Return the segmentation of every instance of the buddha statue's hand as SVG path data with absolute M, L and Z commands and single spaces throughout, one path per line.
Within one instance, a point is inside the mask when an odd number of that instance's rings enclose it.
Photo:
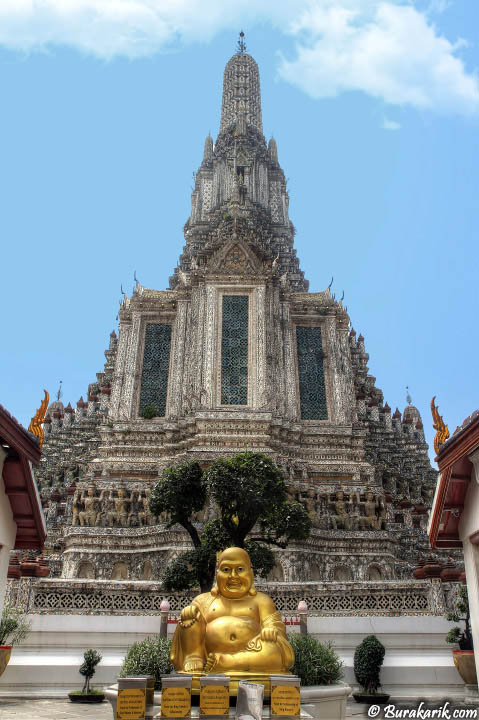
M 276 642 L 278 637 L 278 632 L 276 628 L 272 627 L 266 627 L 261 630 L 261 640 L 267 642 Z
M 199 608 L 195 605 L 189 605 L 181 611 L 180 620 L 180 624 L 184 627 L 189 627 L 195 623 L 196 621 L 200 619 L 201 615 Z

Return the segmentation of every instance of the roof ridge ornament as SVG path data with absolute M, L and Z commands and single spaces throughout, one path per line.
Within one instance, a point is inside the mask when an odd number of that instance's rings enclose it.
M 48 407 L 49 401 L 49 393 L 44 389 L 44 398 L 41 403 L 34 416 L 31 420 L 28 431 L 38 438 L 40 448 L 42 448 L 44 440 L 44 431 L 42 426 L 45 419 Z
M 245 35 L 242 29 L 239 34 L 239 38 L 237 42 L 237 54 L 241 54 L 245 53 L 247 48 L 244 39 Z
M 444 422 L 442 416 L 439 415 L 438 408 L 434 403 L 436 395 L 431 399 L 431 410 L 433 418 L 433 428 L 437 431 L 434 440 L 434 447 L 436 454 L 439 454 L 440 448 L 445 441 L 450 437 L 450 434 L 447 426 Z

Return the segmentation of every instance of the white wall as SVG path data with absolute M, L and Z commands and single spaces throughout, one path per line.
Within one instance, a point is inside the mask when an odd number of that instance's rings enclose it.
M 464 504 L 464 508 L 459 525 L 459 536 L 463 544 L 464 559 L 473 638 L 475 651 L 476 671 L 479 679 L 479 545 L 471 543 L 469 538 L 475 533 L 479 533 L 479 450 L 476 450 L 469 458 L 474 466 Z
M 360 617 L 309 617 L 308 622 L 308 631 L 323 642 L 331 641 L 337 650 L 344 663 L 344 680 L 353 686 L 357 686 L 353 669 L 355 649 L 367 635 L 375 634 L 387 649 L 381 673 L 381 681 L 383 689 L 394 697 L 409 698 L 416 698 L 464 697 L 464 684 L 454 665 L 450 646 L 445 641 L 445 636 L 453 624 L 446 621 L 442 616 L 423 616 L 389 617 L 380 616 Z
M 99 686 L 115 683 L 127 648 L 135 641 L 159 633 L 160 616 L 32 615 L 32 631 L 24 644 L 14 649 L 9 665 L 0 680 L 0 696 L 47 696 L 64 695 L 66 691 L 81 688 L 82 679 L 78 672 L 85 650 L 91 647 L 98 650 L 103 656 L 93 680 Z M 354 685 L 353 660 L 355 648 L 367 634 L 376 634 L 386 647 L 386 655 L 381 677 L 384 688 L 394 696 L 418 698 L 463 697 L 464 685 L 453 664 L 451 651 L 444 639 L 451 625 L 442 618 L 431 616 L 403 616 L 399 617 L 309 617 L 308 622 L 309 631 L 323 641 L 331 639 L 344 663 L 346 681 Z M 175 625 L 169 624 L 169 635 L 173 633 Z
M 5 488 L 3 478 L 3 469 L 4 461 L 7 455 L 3 448 L 0 447 L 0 615 L 3 608 L 6 586 L 10 551 L 13 549 L 16 537 L 17 527 L 13 519 L 13 514 L 11 508 L 10 502 L 5 492 Z

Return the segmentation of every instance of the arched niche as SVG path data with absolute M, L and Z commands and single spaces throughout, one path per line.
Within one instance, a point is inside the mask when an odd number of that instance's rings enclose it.
M 129 575 L 128 567 L 125 562 L 119 561 L 114 564 L 112 569 L 111 580 L 127 580 Z
M 352 581 L 353 579 L 352 573 L 350 568 L 344 565 L 339 565 L 334 568 L 333 576 L 333 580 L 343 582 Z
M 284 573 L 281 565 L 278 560 L 274 567 L 267 577 L 267 580 L 271 582 L 284 582 Z
M 77 574 L 77 578 L 84 579 L 95 579 L 95 569 L 93 565 L 90 561 L 81 561 L 78 567 Z
M 321 581 L 321 571 L 319 565 L 314 562 L 311 564 L 310 577 L 306 579 L 312 582 L 316 582 Z
M 151 563 L 148 559 L 143 565 L 141 576 L 142 581 L 143 580 L 152 580 L 153 578 L 153 568 Z
M 382 573 L 380 568 L 376 565 L 372 565 L 368 567 L 367 574 L 367 579 L 371 581 L 381 581 L 382 579 Z

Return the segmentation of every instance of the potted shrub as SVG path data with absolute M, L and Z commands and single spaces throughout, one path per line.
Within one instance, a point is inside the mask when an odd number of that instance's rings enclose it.
M 343 664 L 330 642 L 323 644 L 310 635 L 295 634 L 288 635 L 288 639 L 294 651 L 295 661 L 291 672 L 301 678 L 301 686 L 329 685 L 338 683 L 343 676 L 342 666 Z
M 383 662 L 385 653 L 385 649 L 381 642 L 373 634 L 365 638 L 355 650 L 354 659 L 354 671 L 356 679 L 363 689 L 363 692 L 353 694 L 354 699 L 360 703 L 369 703 L 380 704 L 387 703 L 389 699 L 390 695 L 377 692 L 380 685 L 380 672 Z
M 337 720 L 345 720 L 347 698 L 351 692 L 351 688 L 340 680 L 343 676 L 343 664 L 331 643 L 322 643 L 310 635 L 292 633 L 288 635 L 288 639 L 294 651 L 295 661 L 291 671 L 301 678 L 301 702 L 306 703 L 314 709 L 308 711 L 316 718 L 337 718 Z
M 84 661 L 79 670 L 80 674 L 86 678 L 82 690 L 78 691 L 74 691 L 68 694 L 70 701 L 78 703 L 99 703 L 103 701 L 105 697 L 103 691 L 98 690 L 90 686 L 90 681 L 95 673 L 96 665 L 101 661 L 102 657 L 96 650 L 89 649 L 84 652 Z
M 134 643 L 128 650 L 123 662 L 119 677 L 128 677 L 154 675 L 155 679 L 155 689 L 161 689 L 161 676 L 168 674 L 173 671 L 173 666 L 170 660 L 170 655 L 171 641 L 165 637 L 158 636 L 153 638 L 149 637 L 141 641 Z
M 460 585 L 459 592 L 453 610 L 447 614 L 447 620 L 455 622 L 464 622 L 464 628 L 462 629 L 458 626 L 451 629 L 446 636 L 446 642 L 459 645 L 459 649 L 452 650 L 454 663 L 459 673 L 466 684 L 477 684 L 477 680 L 470 617 L 467 589 L 466 585 Z
M 30 629 L 30 624 L 23 613 L 5 604 L 3 608 L 0 624 L 0 676 L 3 674 L 9 662 L 13 645 L 20 643 L 27 635 Z
M 155 679 L 155 690 L 161 689 L 161 676 L 169 674 L 173 671 L 173 666 L 170 659 L 171 640 L 165 637 L 159 635 L 154 637 L 149 637 L 141 641 L 135 642 L 128 650 L 123 662 L 119 675 L 119 677 L 143 677 L 153 675 Z M 112 706 L 113 712 L 113 716 L 116 717 L 116 708 L 118 692 L 117 684 L 106 689 L 106 697 Z M 158 696 L 155 696 L 154 702 L 159 702 Z

